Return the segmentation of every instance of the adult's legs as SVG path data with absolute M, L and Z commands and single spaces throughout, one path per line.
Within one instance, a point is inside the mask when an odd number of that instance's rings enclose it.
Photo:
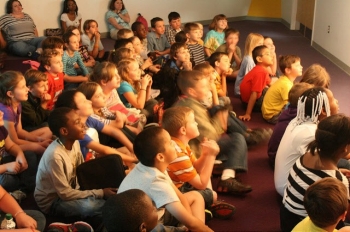
M 33 54 L 37 49 L 38 48 L 34 45 L 27 43 L 27 41 L 18 41 L 16 42 L 12 42 L 8 44 L 8 48 L 11 53 L 18 56 L 25 57 L 29 56 L 29 54 Z

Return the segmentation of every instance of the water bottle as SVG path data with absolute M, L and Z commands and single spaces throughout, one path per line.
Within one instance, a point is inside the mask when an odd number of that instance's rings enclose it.
M 1 229 L 15 229 L 16 225 L 11 214 L 7 214 L 6 213 L 5 218 L 1 223 Z

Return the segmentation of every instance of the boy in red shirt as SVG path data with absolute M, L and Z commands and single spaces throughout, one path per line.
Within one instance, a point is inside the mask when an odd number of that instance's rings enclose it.
M 240 86 L 242 103 L 246 106 L 246 114 L 238 117 L 244 121 L 250 121 L 251 117 L 252 110 L 261 111 L 261 107 L 263 100 L 263 98 L 270 84 L 271 80 L 269 76 L 268 68 L 273 64 L 273 57 L 272 57 L 269 49 L 264 45 L 255 47 L 252 53 L 253 59 L 256 65 L 250 72 L 246 74 Z
M 41 55 L 40 62 L 41 60 L 41 65 L 45 68 L 48 81 L 48 93 L 51 97 L 51 99 L 48 103 L 47 105 L 47 109 L 52 110 L 56 101 L 58 97 L 62 92 L 64 88 L 64 78 L 63 80 L 64 75 L 63 70 L 62 55 L 57 50 L 53 49 L 45 49 Z

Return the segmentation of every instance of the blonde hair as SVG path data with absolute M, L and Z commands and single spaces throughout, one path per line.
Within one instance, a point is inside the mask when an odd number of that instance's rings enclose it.
M 184 126 L 186 126 L 187 120 L 189 114 L 194 112 L 191 108 L 187 107 L 180 106 L 176 106 L 174 107 L 168 108 L 163 115 L 162 122 L 162 126 L 171 136 L 176 137 L 178 136 L 179 129 Z
M 140 88 L 139 82 L 140 83 L 139 81 L 133 81 L 133 80 L 129 78 L 129 75 L 130 67 L 129 67 L 131 63 L 136 62 L 138 66 L 138 62 L 135 59 L 131 58 L 127 58 L 122 60 L 118 63 L 118 71 L 121 78 L 123 80 L 127 82 L 133 86 L 138 92 Z
M 309 67 L 307 69 L 303 75 L 301 80 L 300 81 L 300 82 L 304 82 L 318 86 L 326 88 L 329 88 L 330 84 L 330 78 L 329 74 L 324 67 L 319 64 L 315 63 L 317 64 L 313 64 Z
M 194 88 L 198 82 L 205 78 L 206 78 L 202 72 L 196 70 L 188 71 L 186 70 L 184 70 L 180 72 L 178 77 L 177 80 L 177 84 L 182 93 L 188 93 L 188 89 L 190 88 Z
M 196 70 L 201 72 L 206 76 L 210 75 L 211 72 L 216 70 L 207 62 L 203 62 L 203 63 L 196 65 L 193 67 L 193 70 Z
M 247 37 L 245 43 L 245 54 L 243 55 L 248 56 L 246 55 L 252 56 L 252 52 L 254 48 L 258 45 L 259 40 L 263 40 L 264 38 L 261 34 L 255 33 L 250 33 Z

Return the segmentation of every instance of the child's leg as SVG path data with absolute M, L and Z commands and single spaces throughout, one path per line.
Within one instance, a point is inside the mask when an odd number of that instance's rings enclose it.
M 68 201 L 64 201 L 60 199 L 56 200 L 52 205 L 50 210 L 50 214 L 54 216 L 72 217 L 73 216 L 87 217 L 91 217 L 102 214 L 101 213 L 101 209 L 103 206 L 105 202 L 105 200 L 101 199 L 97 199 L 93 197 L 89 197 L 87 198 Z
M 197 218 L 203 222 L 205 222 L 205 215 L 204 210 L 205 208 L 203 198 L 202 198 L 200 193 L 196 191 L 191 191 L 184 194 L 189 204 L 192 211 L 192 215 Z
M 44 127 L 37 129 L 30 132 L 28 132 L 32 135 L 36 137 L 40 137 L 41 140 L 45 140 L 53 138 L 52 137 L 52 133 L 49 128 L 50 127 Z

